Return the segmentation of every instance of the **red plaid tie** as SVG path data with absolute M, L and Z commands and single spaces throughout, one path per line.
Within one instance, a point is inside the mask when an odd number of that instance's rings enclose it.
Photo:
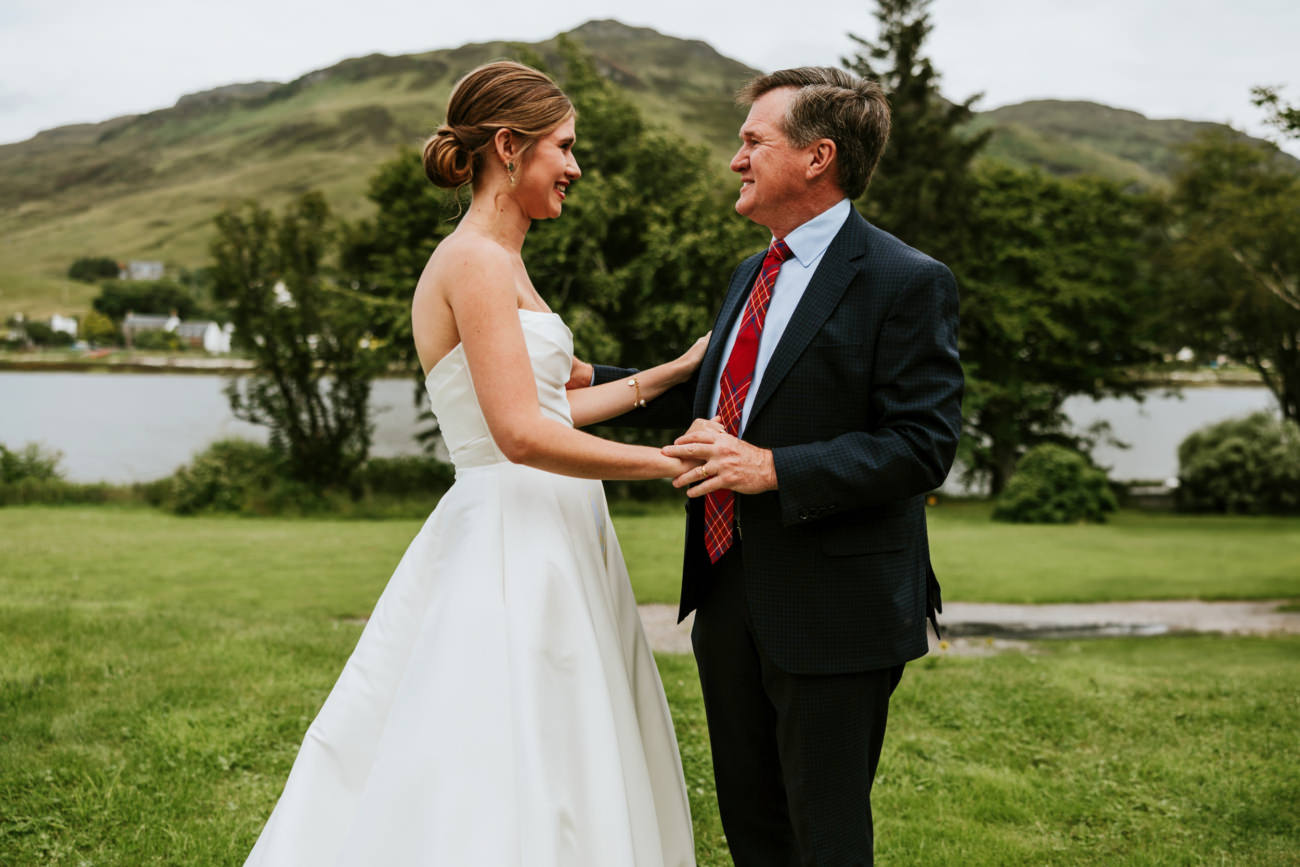
M 752 382 L 761 335 L 772 294 L 772 290 L 782 263 L 792 255 L 784 240 L 777 240 L 769 248 L 742 314 L 741 322 L 734 345 L 722 373 L 717 412 L 723 425 L 730 434 L 738 436 L 744 403 Z M 732 545 L 734 529 L 735 497 L 732 491 L 723 489 L 707 493 L 705 503 L 705 543 L 711 562 L 716 563 Z

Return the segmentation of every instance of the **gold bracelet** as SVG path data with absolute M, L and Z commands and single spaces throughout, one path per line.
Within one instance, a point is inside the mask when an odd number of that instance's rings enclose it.
M 639 381 L 634 377 L 626 381 L 626 385 L 635 389 L 635 396 L 633 402 L 633 409 L 640 408 L 644 408 L 646 405 L 646 401 L 641 398 L 639 387 Z

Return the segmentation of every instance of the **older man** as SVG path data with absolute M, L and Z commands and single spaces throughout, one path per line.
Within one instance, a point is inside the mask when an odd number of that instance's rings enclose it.
M 878 85 L 834 68 L 799 68 L 751 80 L 740 96 L 751 105 L 731 167 L 742 180 L 736 211 L 771 231 L 772 246 L 738 265 L 720 309 L 707 353 L 689 393 L 666 396 L 624 420 L 658 427 L 679 421 L 687 399 L 696 422 L 665 453 L 705 461 L 674 484 L 690 488 L 680 616 L 697 611 L 692 636 L 706 706 L 722 823 L 737 865 L 870 864 L 873 848 L 870 794 L 885 731 L 889 700 L 907 662 L 927 652 L 926 621 L 939 602 L 927 542 L 924 494 L 941 485 L 952 463 L 959 434 L 962 375 L 957 352 L 957 290 L 948 268 L 865 221 L 849 203 L 863 194 L 888 137 L 890 109 Z M 627 374 L 614 368 L 597 368 L 600 381 Z

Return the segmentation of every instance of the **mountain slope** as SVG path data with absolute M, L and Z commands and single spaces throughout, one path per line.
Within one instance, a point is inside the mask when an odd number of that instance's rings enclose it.
M 1148 187 L 1163 185 L 1178 165 L 1177 147 L 1207 131 L 1226 128 L 1220 124 L 1172 119 L 1150 119 L 1136 112 L 1084 101 L 1034 100 L 979 113 L 972 127 L 979 129 L 992 127 L 994 132 L 984 156 L 1020 167 L 1037 167 L 1054 174 L 1095 174 Z
M 275 208 L 306 189 L 320 188 L 340 215 L 355 218 L 370 212 L 364 191 L 375 167 L 402 147 L 418 147 L 440 121 L 451 86 L 462 74 L 489 60 L 518 54 L 517 47 L 500 41 L 397 57 L 375 55 L 347 60 L 285 84 L 262 82 L 231 86 L 183 97 L 175 106 L 146 114 L 54 129 L 23 142 L 0 147 L 0 316 L 21 310 L 33 315 L 85 308 L 96 288 L 64 279 L 70 261 L 82 255 L 163 259 L 172 267 L 204 264 L 213 215 L 227 204 L 251 197 Z M 720 55 L 704 43 L 676 39 L 611 21 L 591 21 L 568 34 L 592 54 L 600 71 L 627 89 L 642 110 L 659 125 L 714 140 L 732 139 L 743 115 L 733 104 L 734 90 L 756 71 Z M 528 46 L 553 68 L 561 66 L 555 40 Z
M 45 131 L 25 142 L 0 146 L 0 317 L 21 310 L 33 315 L 84 310 L 97 289 L 63 278 L 69 264 L 80 255 L 162 259 L 170 268 L 199 266 L 206 262 L 213 215 L 225 205 L 250 197 L 275 208 L 309 188 L 322 189 L 336 212 L 353 219 L 370 213 L 364 190 L 376 166 L 402 147 L 418 147 L 441 119 L 450 87 L 463 73 L 488 60 L 519 54 L 519 47 L 496 41 L 406 56 L 373 55 L 346 60 L 288 83 L 258 82 L 232 85 L 182 97 L 175 106 L 145 114 Z M 683 40 L 612 21 L 591 21 L 567 34 L 593 56 L 599 71 L 624 88 L 651 122 L 706 144 L 717 157 L 719 177 L 724 176 L 743 112 L 734 105 L 733 92 L 757 71 L 723 56 L 703 42 Z M 973 126 L 996 129 L 986 158 L 1063 173 L 1091 172 L 1146 186 L 1162 184 L 1174 163 L 1176 146 L 1212 124 L 1147 119 L 1138 114 L 1089 103 L 1036 101 L 979 114 Z M 555 39 L 525 47 L 554 69 L 561 67 Z

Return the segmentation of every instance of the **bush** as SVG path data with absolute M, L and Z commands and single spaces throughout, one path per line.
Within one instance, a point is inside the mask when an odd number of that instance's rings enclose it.
M 1265 411 L 1242 418 L 1229 420 L 1208 426 L 1189 435 L 1179 446 L 1179 486 L 1177 496 L 1179 508 L 1188 511 L 1208 511 L 1252 514 L 1300 512 L 1300 430 L 1294 422 L 1280 420 Z
M 197 454 L 189 464 L 178 469 L 171 479 L 171 489 L 165 500 L 166 507 L 178 514 L 191 514 L 201 512 L 238 512 L 250 510 L 254 500 L 260 499 L 269 491 L 278 488 L 280 461 L 270 447 L 246 440 L 228 439 L 215 442 Z
M 1104 472 L 1092 465 L 1086 457 L 1075 451 L 1056 444 L 1042 444 L 1031 449 L 1019 460 L 1015 472 L 998 498 L 992 516 L 996 520 L 1023 523 L 1073 523 L 1085 521 L 1105 522 L 1105 513 L 1117 510 L 1117 501 Z
M 182 351 L 187 347 L 175 333 L 162 330 L 152 330 L 138 333 L 133 336 L 132 345 L 134 349 L 143 350 L 156 350 L 172 352 Z
M 28 478 L 14 483 L 0 483 L 0 506 L 84 504 L 129 501 L 136 498 L 132 488 L 105 483 L 76 483 L 57 478 L 49 479 Z
M 455 481 L 452 466 L 428 457 L 371 458 L 357 471 L 357 487 L 351 491 L 340 487 L 320 492 L 289 478 L 282 458 L 269 446 L 245 440 L 231 439 L 215 442 L 168 479 L 137 490 L 137 495 L 181 515 L 205 512 L 227 512 L 254 515 L 281 515 L 328 514 L 358 518 L 405 517 L 427 513 L 434 502 Z
M 62 478 L 58 466 L 61 456 L 58 452 L 46 451 L 33 442 L 17 452 L 0 444 L 0 506 L 39 504 L 92 503 L 127 500 L 133 497 L 131 489 L 104 483 L 83 484 L 68 482 Z
M 34 321 L 29 321 L 24 324 L 24 329 L 30 341 L 39 346 L 70 346 L 75 340 L 74 336 L 62 331 L 56 331 L 46 323 Z
M 0 443 L 0 484 L 12 484 L 27 480 L 45 481 L 59 479 L 61 474 L 57 468 L 62 456 L 59 452 L 48 452 L 35 443 L 29 443 L 20 451 L 13 451 Z

